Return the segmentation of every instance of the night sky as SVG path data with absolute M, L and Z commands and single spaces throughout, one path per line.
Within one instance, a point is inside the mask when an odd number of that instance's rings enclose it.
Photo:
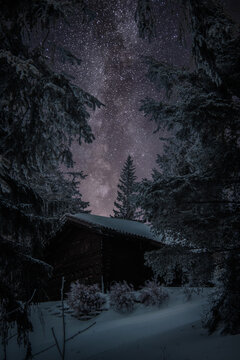
M 73 150 L 76 170 L 83 170 L 88 176 L 81 184 L 80 190 L 83 195 L 83 199 L 90 202 L 90 208 L 93 214 L 109 216 L 113 208 L 113 203 L 116 198 L 117 185 L 122 167 L 128 155 L 132 155 L 136 168 L 136 173 L 139 180 L 144 177 L 149 177 L 154 166 L 157 153 L 162 152 L 162 145 L 158 134 L 153 134 L 154 124 L 150 122 L 139 112 L 140 100 L 148 96 L 155 98 L 159 98 L 158 92 L 145 76 L 147 68 L 143 61 L 143 56 L 152 56 L 158 60 L 179 65 L 192 66 L 189 48 L 185 46 L 181 46 L 178 39 L 177 10 L 173 15 L 164 5 L 165 1 L 154 1 L 157 21 L 157 38 L 150 43 L 139 38 L 137 27 L 134 19 L 135 7 L 135 1 L 127 0 L 94 1 L 89 0 L 88 4 L 96 11 L 96 18 L 89 24 L 82 24 L 78 18 L 72 19 L 70 27 L 62 26 L 54 35 L 54 41 L 60 42 L 82 60 L 82 64 L 78 66 L 63 65 L 64 70 L 74 75 L 76 84 L 86 91 L 97 97 L 106 106 L 91 114 L 90 124 L 96 139 L 92 144 L 74 145 Z M 229 8 L 235 12 L 239 9 L 239 1 L 228 1 Z

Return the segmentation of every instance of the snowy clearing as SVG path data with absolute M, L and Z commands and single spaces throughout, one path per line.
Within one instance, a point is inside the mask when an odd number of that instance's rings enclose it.
M 126 359 L 191 360 L 238 360 L 240 353 L 240 335 L 230 336 L 223 336 L 216 334 L 208 336 L 206 331 L 201 326 L 201 313 L 207 301 L 206 293 L 211 290 L 205 290 L 199 295 L 194 295 L 191 301 L 187 302 L 183 293 L 183 289 L 174 288 L 169 289 L 170 301 L 159 308 L 153 307 L 146 307 L 137 303 L 134 313 L 128 314 L 119 314 L 112 310 L 104 311 L 93 319 L 86 321 L 81 321 L 73 317 L 69 311 L 66 315 L 67 327 L 67 338 L 96 321 L 95 325 L 85 332 L 66 343 L 66 360 L 111 360 Z M 34 327 L 34 331 L 31 335 L 33 354 L 54 343 L 51 327 L 55 329 L 56 335 L 60 343 L 62 338 L 62 320 L 60 314 L 60 302 L 45 302 L 33 310 L 32 318 Z M 16 337 L 9 341 L 7 352 L 8 360 L 22 359 L 25 351 L 16 344 Z M 56 347 L 33 358 L 41 360 L 51 360 L 60 359 Z M 44 325 L 40 320 L 42 312 L 44 320 Z

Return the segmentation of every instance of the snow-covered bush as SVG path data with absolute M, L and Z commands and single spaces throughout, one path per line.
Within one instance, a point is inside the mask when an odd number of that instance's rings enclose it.
M 106 302 L 104 295 L 100 291 L 98 285 L 86 285 L 82 284 L 78 281 L 71 283 L 70 292 L 67 293 L 67 302 L 70 307 L 74 309 L 76 316 L 82 313 L 87 314 L 92 311 L 96 311 L 101 309 L 102 305 Z
M 160 285 L 157 281 L 151 280 L 153 281 L 147 281 L 145 282 L 145 286 L 140 290 L 139 301 L 145 305 L 147 306 L 151 305 L 155 305 L 159 306 L 169 298 L 168 292 L 164 289 Z
M 186 301 L 190 301 L 192 299 L 193 295 L 200 295 L 200 293 L 201 293 L 203 289 L 199 287 L 191 287 L 186 285 L 186 286 L 183 287 L 183 293 Z
M 183 293 L 185 297 L 186 302 L 187 301 L 190 301 L 191 300 L 194 293 L 194 289 L 187 286 L 184 286 L 183 289 Z
M 132 284 L 128 284 L 126 283 L 128 282 L 124 281 L 121 283 L 115 283 L 115 284 L 111 286 L 110 293 L 110 306 L 115 310 L 119 312 L 132 312 L 134 307 L 134 304 L 136 300 L 136 297 L 133 291 L 134 289 Z

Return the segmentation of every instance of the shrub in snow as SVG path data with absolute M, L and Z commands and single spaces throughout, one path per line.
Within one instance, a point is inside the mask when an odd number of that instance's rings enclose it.
M 92 311 L 96 311 L 101 309 L 102 305 L 106 302 L 104 295 L 100 291 L 98 285 L 86 285 L 82 284 L 78 281 L 71 283 L 70 291 L 67 295 L 67 302 L 71 308 L 75 310 L 76 316 L 82 313 L 87 314 Z
M 136 302 L 136 297 L 135 297 L 133 285 L 129 284 L 128 285 L 126 281 L 121 282 L 123 283 L 115 283 L 115 284 L 111 286 L 110 293 L 110 306 L 115 310 L 119 312 L 129 312 L 133 311 L 135 300 Z
M 155 305 L 159 306 L 169 298 L 168 292 L 164 289 L 162 288 L 158 282 L 153 280 L 154 281 L 146 281 L 145 284 L 144 288 L 140 289 L 139 301 L 145 305 L 147 306 L 151 305 Z
M 183 289 L 183 293 L 185 297 L 186 302 L 187 301 L 190 301 L 191 300 L 193 295 L 195 292 L 196 291 L 192 288 L 187 286 L 184 286 Z
M 200 287 L 196 287 L 184 286 L 183 289 L 183 293 L 185 297 L 186 302 L 187 301 L 190 301 L 195 293 L 195 295 L 200 295 L 200 294 L 202 290 Z

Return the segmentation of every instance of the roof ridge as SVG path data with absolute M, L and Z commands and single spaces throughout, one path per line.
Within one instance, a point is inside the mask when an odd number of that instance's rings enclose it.
M 139 237 L 154 241 L 159 242 L 158 240 L 151 231 L 150 227 L 146 224 L 138 221 L 124 219 L 107 217 L 103 216 L 86 213 L 80 213 L 76 214 L 65 214 L 70 219 L 79 221 L 84 222 L 90 225 L 94 225 L 103 229 L 109 229 L 116 232 L 123 234 L 133 235 Z M 119 224 L 124 225 L 123 229 Z M 116 226 L 116 219 L 118 224 Z

